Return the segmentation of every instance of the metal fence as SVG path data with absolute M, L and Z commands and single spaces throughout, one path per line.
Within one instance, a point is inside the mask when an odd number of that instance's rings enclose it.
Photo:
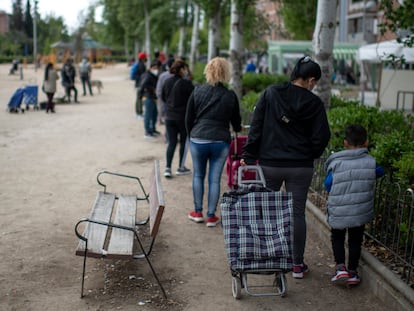
M 412 288 L 414 288 L 414 193 L 413 189 L 401 189 L 400 185 L 385 178 L 377 180 L 374 211 L 375 209 L 375 217 L 372 222 L 366 225 L 364 247 L 387 267 L 397 275 Z M 327 195 L 323 183 L 325 175 L 324 169 L 324 165 L 326 158 L 323 157 L 315 161 L 315 170 L 314 175 L 310 189 L 309 197 L 312 202 L 324 212 L 326 211 L 326 205 Z

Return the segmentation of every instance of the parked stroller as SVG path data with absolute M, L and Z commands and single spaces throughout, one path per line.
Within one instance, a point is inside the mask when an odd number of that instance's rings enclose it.
M 258 165 L 239 167 L 238 171 L 239 175 L 237 189 L 223 194 L 221 206 L 221 213 L 226 252 L 232 276 L 232 291 L 234 299 L 240 299 L 242 288 L 251 296 L 285 296 L 287 291 L 287 285 L 285 273 L 292 270 L 293 261 L 292 257 L 293 225 L 293 203 L 291 193 L 270 190 L 266 187 L 262 170 Z M 260 275 L 259 280 L 264 275 L 274 280 L 266 285 L 248 283 L 248 274 Z M 254 180 L 242 181 L 242 170 L 253 171 L 258 178 Z
M 21 104 L 24 96 L 25 90 L 24 88 L 18 88 L 14 93 L 10 99 L 8 105 L 8 109 L 10 113 L 18 113 L 20 110 L 23 114 L 24 113 L 24 109 L 21 108 Z

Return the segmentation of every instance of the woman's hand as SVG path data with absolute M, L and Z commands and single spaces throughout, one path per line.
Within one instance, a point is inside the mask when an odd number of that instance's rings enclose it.
M 247 165 L 246 164 L 245 160 L 243 159 L 240 160 L 240 165 L 243 166 Z

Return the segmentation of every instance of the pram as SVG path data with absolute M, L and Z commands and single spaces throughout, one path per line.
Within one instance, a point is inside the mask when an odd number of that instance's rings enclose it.
M 221 206 L 221 213 L 226 252 L 232 276 L 232 291 L 234 299 L 240 299 L 242 287 L 250 296 L 285 296 L 287 291 L 287 285 L 285 273 L 292 270 L 293 212 L 293 204 L 291 193 L 273 191 L 265 187 L 265 182 L 260 165 L 239 167 L 238 189 L 223 194 Z M 248 274 L 274 276 L 273 283 L 265 285 L 248 285 Z M 252 181 L 243 181 L 241 177 L 242 170 L 253 170 L 258 178 Z M 260 292 L 259 288 L 266 288 L 266 292 Z
M 20 110 L 23 114 L 25 110 L 20 107 L 22 102 L 25 90 L 24 88 L 18 88 L 14 93 L 10 99 L 8 105 L 8 109 L 10 113 L 18 113 Z
M 226 171 L 228 178 L 227 183 L 230 189 L 237 189 L 238 169 L 240 166 L 240 161 L 242 153 L 242 149 L 247 140 L 247 135 L 239 135 L 235 132 L 230 145 L 229 154 L 226 160 Z M 242 180 L 252 180 L 256 178 L 254 171 L 242 171 Z

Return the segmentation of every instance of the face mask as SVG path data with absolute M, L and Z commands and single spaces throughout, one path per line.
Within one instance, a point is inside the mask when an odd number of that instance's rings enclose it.
M 155 75 L 158 75 L 158 70 L 157 69 L 153 69 L 152 71 L 151 69 L 151 73 Z

